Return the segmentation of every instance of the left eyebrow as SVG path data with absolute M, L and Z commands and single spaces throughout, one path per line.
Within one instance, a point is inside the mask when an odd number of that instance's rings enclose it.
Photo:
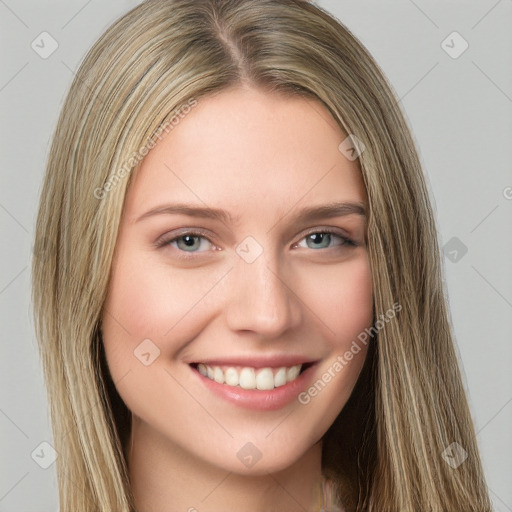
M 321 219 L 322 218 L 329 218 L 345 216 L 355 214 L 366 218 L 366 210 L 363 203 L 343 202 L 336 202 L 323 205 L 307 207 L 299 211 L 295 218 L 295 222 L 300 223 L 309 222 Z
M 293 228 L 304 224 L 318 221 L 325 218 L 345 217 L 351 215 L 357 215 L 366 220 L 366 210 L 365 205 L 361 202 L 333 202 L 327 204 L 305 207 L 297 212 L 290 223 Z M 289 214 L 291 210 L 280 217 L 268 231 L 269 232 Z

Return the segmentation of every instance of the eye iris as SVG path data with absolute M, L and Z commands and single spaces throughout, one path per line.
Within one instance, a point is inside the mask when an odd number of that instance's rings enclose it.
M 330 237 L 330 233 L 316 233 L 309 235 L 309 239 L 313 241 L 315 244 L 324 242 L 324 240 L 327 240 L 327 246 L 329 245 Z M 318 248 L 318 245 L 314 246 Z
M 189 248 L 194 248 L 194 246 L 195 242 L 199 240 L 200 237 L 196 236 L 186 235 L 182 236 L 178 241 L 184 241 L 185 247 L 191 249 Z

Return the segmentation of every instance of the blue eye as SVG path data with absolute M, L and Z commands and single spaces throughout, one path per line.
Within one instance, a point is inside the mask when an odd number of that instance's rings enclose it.
M 208 251 L 208 244 L 216 250 L 216 246 L 201 232 L 191 232 L 185 232 L 176 237 L 170 238 L 162 237 L 162 239 L 156 242 L 157 247 L 171 246 L 183 253 L 200 253 Z M 347 237 L 325 228 L 322 230 L 311 232 L 301 239 L 301 241 L 294 246 L 302 247 L 312 249 L 331 249 L 337 247 L 350 246 L 355 247 L 357 244 Z M 306 246 L 302 245 L 305 241 Z M 337 240 L 337 243 L 332 243 Z
M 307 248 L 311 248 L 318 249 L 316 248 L 324 249 L 337 246 L 342 246 L 346 245 L 353 246 L 357 245 L 353 241 L 346 237 L 339 234 L 334 233 L 333 231 L 326 230 L 322 231 L 313 232 L 307 235 L 303 240 L 305 240 Z M 333 239 L 337 239 L 341 242 L 333 245 L 330 245 Z M 299 243 L 298 246 L 305 247 Z
M 203 244 L 200 242 L 205 241 L 211 244 L 207 238 L 203 236 L 199 233 L 194 233 L 190 232 L 184 234 L 163 243 L 163 245 L 172 245 L 176 243 L 176 247 L 180 250 L 187 252 L 204 252 L 198 250 Z

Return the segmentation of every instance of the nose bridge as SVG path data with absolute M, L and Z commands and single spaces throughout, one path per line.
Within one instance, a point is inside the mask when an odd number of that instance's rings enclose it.
M 232 290 L 227 307 L 228 323 L 233 330 L 249 330 L 268 336 L 279 336 L 282 332 L 295 326 L 300 319 L 300 308 L 294 295 L 284 277 L 279 259 L 268 250 L 255 251 L 255 247 L 240 245 L 238 251 L 240 258 L 237 258 L 232 276 Z M 244 254 L 243 249 L 249 247 L 249 252 Z M 245 255 L 251 253 L 251 258 Z

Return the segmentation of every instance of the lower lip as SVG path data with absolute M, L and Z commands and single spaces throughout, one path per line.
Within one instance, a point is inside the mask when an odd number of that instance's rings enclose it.
M 299 394 L 305 390 L 311 380 L 317 364 L 315 363 L 307 368 L 294 380 L 272 390 L 250 390 L 219 383 L 204 376 L 196 369 L 191 367 L 192 371 L 196 374 L 204 386 L 215 394 L 234 404 L 244 408 L 256 410 L 267 411 L 277 410 L 282 408 L 297 398 Z

